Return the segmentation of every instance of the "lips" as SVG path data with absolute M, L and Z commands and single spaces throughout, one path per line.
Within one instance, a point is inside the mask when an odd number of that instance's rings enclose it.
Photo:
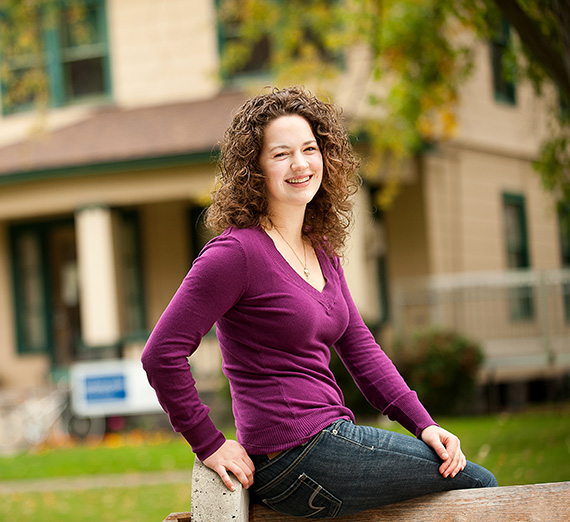
M 294 185 L 308 182 L 311 178 L 313 176 L 309 175 L 308 175 L 300 177 L 292 178 L 285 180 L 286 183 Z

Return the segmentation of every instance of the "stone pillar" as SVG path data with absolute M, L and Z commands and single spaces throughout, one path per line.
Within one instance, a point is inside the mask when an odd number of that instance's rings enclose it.
M 80 293 L 81 326 L 83 343 L 88 347 L 106 347 L 116 345 L 121 340 L 117 280 L 113 235 L 113 222 L 111 210 L 103 205 L 82 207 L 76 213 L 77 250 Z
M 218 474 L 213 471 L 196 458 L 194 463 L 192 479 L 191 510 L 191 522 L 210 522 L 217 521 L 249 522 L 249 493 L 230 472 L 229 476 L 237 489 L 232 492 L 225 486 Z

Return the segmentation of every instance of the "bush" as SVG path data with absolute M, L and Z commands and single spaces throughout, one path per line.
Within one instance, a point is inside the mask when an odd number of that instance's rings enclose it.
M 481 347 L 475 342 L 453 332 L 441 330 L 432 330 L 415 335 L 411 340 L 399 342 L 396 352 L 395 363 L 410 387 L 416 391 L 421 401 L 432 414 L 453 414 L 472 410 L 475 397 L 477 375 L 484 359 Z

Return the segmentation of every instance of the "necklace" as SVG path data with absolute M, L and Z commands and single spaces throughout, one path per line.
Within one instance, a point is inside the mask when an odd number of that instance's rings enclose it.
M 303 241 L 304 264 L 301 260 L 293 248 L 281 233 L 278 228 L 274 226 L 275 229 L 280 236 L 283 240 L 289 247 L 295 256 L 303 267 L 303 272 L 305 276 L 306 279 L 309 280 L 310 274 L 310 272 L 307 266 L 305 242 Z

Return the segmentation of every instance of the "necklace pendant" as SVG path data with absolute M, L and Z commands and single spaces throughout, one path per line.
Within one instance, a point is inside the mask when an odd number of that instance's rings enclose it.
M 306 267 L 304 267 L 303 271 L 306 278 L 308 280 L 310 276 L 310 272 L 308 268 Z

